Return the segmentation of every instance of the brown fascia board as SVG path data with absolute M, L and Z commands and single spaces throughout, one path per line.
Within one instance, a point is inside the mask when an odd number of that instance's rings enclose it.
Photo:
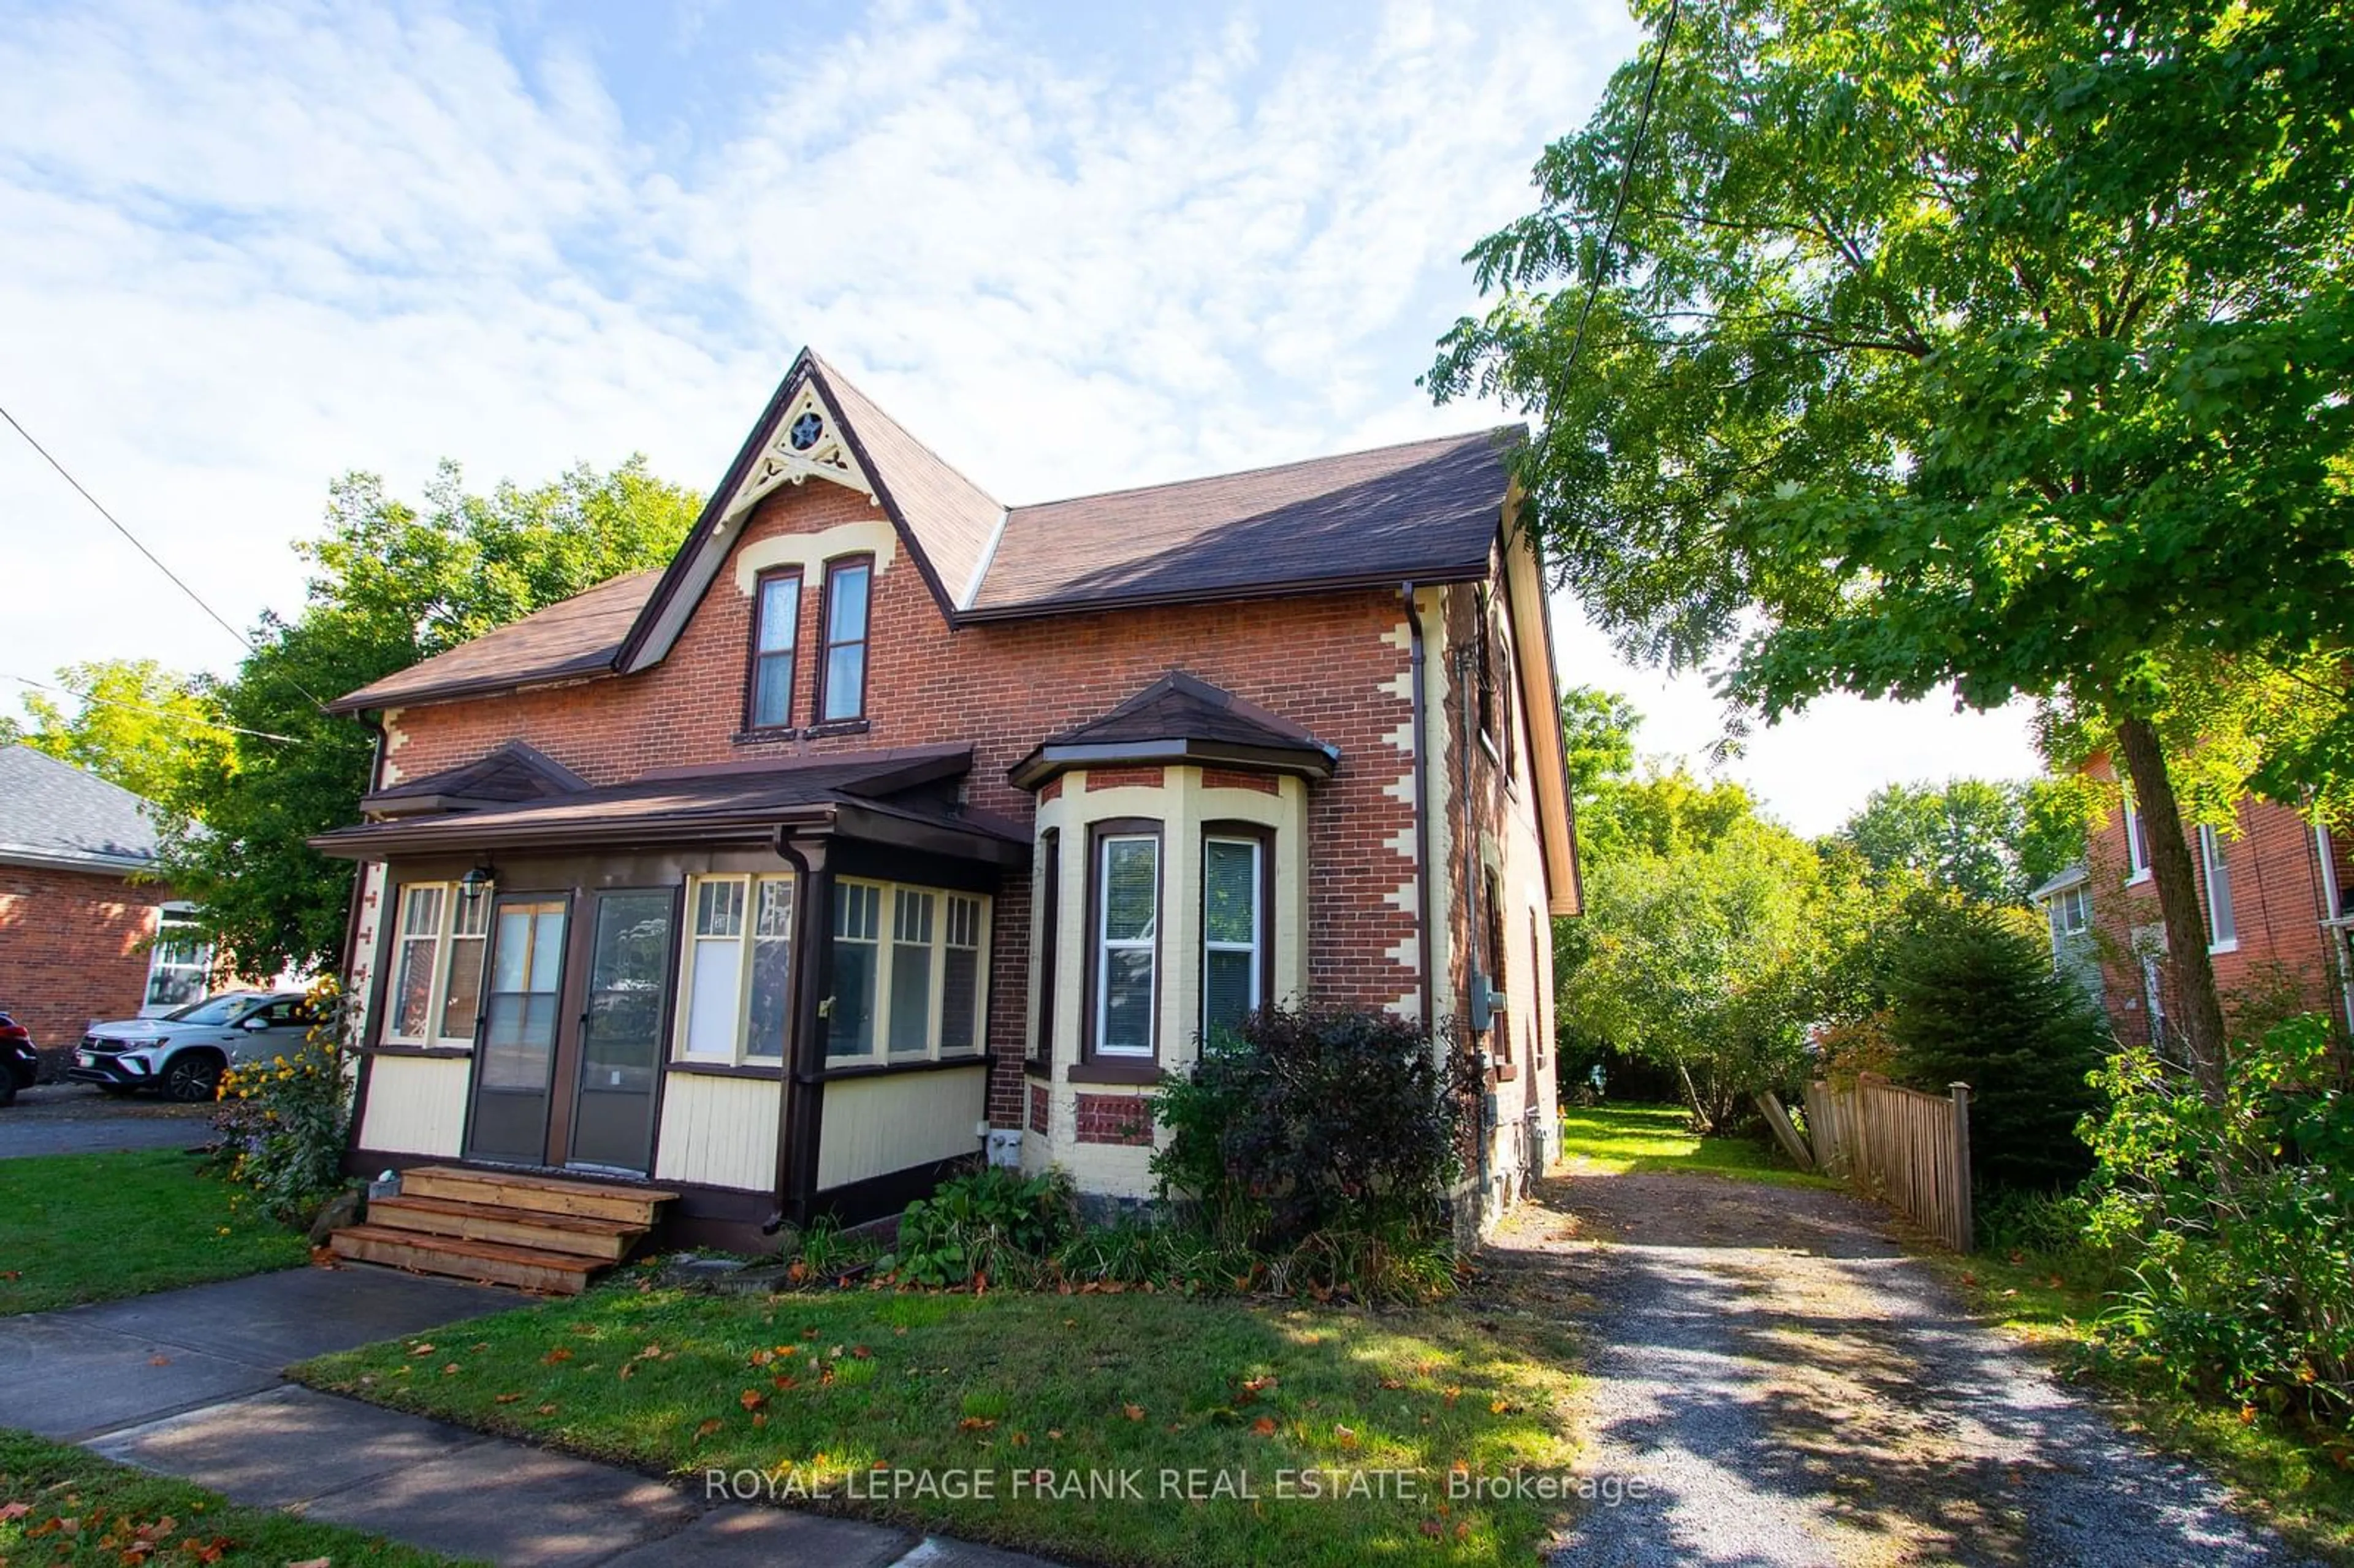
M 338 830 L 306 840 L 310 847 L 331 857 L 366 861 L 394 855 L 682 842 L 769 843 L 781 826 L 801 831 L 822 830 L 832 822 L 832 802 L 767 810 L 758 815 L 691 812 L 664 816 L 530 825 L 501 833 L 494 823 L 483 824 L 463 818 L 439 832 L 432 823 L 411 826 L 398 822 Z
M 1169 740 L 1066 744 L 1041 747 L 1008 770 L 1009 782 L 1027 790 L 1070 768 L 1132 765 L 1175 765 L 1227 766 L 1251 770 L 1274 771 L 1318 780 L 1331 779 L 1337 768 L 1338 753 L 1327 747 L 1303 746 L 1298 748 L 1252 746 L 1230 742 L 1173 739 Z
M 826 376 L 824 364 L 812 354 L 811 376 L 842 429 L 843 434 L 885 513 L 907 549 L 943 617 L 954 627 L 956 607 L 922 546 L 858 434 L 854 422 L 842 414 L 842 400 Z
M 366 695 L 371 688 L 323 705 L 326 714 L 341 715 L 373 710 L 381 711 L 482 696 L 514 694 L 552 684 L 573 683 L 614 673 L 613 654 L 580 656 L 565 662 L 535 670 L 472 678 L 387 695 Z M 366 694 L 364 702 L 353 699 Z
M 857 780 L 856 794 L 879 787 L 885 793 L 969 772 L 974 749 L 970 743 L 932 746 L 912 746 L 864 751 L 816 753 L 788 758 L 758 758 L 650 770 L 627 781 L 635 784 L 866 765 L 876 769 L 871 776 Z
M 1085 613 L 1214 603 L 1310 597 L 1318 594 L 1368 590 L 1394 591 L 1401 580 L 1431 585 L 1482 580 L 1488 566 L 1483 559 L 1480 563 L 1331 577 L 1303 577 L 1208 588 L 1074 599 L 1048 599 L 961 611 L 955 618 L 957 624 L 1010 622 Z

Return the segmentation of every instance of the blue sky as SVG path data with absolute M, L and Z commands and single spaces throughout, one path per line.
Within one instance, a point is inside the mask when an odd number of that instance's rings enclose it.
M 1153 6 L 646 3 L 348 6 L 263 0 L 213 6 L 0 4 L 0 398 L 232 621 L 299 605 L 302 573 L 289 541 L 314 531 L 332 474 L 366 468 L 412 495 L 445 454 L 482 485 L 644 452 L 662 474 L 709 486 L 796 348 L 810 343 L 1002 500 L 1032 501 L 1472 428 L 1503 418 L 1494 408 L 1432 408 L 1415 385 L 1439 331 L 1473 303 L 1461 251 L 1528 203 L 1528 170 L 1544 142 L 1575 128 L 1636 35 L 1618 5 L 1370 4 Z M 39 678 L 70 659 L 153 655 L 185 668 L 226 668 L 239 651 L 4 431 L 0 437 L 0 595 L 11 630 L 0 673 Z M 1798 827 L 1819 830 L 1886 779 L 2030 771 L 2021 719 L 1840 702 L 1760 736 L 1729 767 Z M 1565 677 L 1628 689 L 1651 715 L 1647 747 L 1696 752 L 1718 733 L 1705 683 L 1623 669 L 1567 604 L 1556 615 Z

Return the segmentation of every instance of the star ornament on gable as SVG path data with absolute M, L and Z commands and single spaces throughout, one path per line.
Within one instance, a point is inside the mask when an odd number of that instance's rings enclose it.
M 748 512 L 765 496 L 782 485 L 801 485 L 812 477 L 826 480 L 876 500 L 874 488 L 844 440 L 842 427 L 811 387 L 805 386 L 769 440 L 768 446 L 732 499 L 725 515 L 732 519 Z
M 824 429 L 824 422 L 814 409 L 803 411 L 791 424 L 788 435 L 793 450 L 806 452 L 815 446 Z

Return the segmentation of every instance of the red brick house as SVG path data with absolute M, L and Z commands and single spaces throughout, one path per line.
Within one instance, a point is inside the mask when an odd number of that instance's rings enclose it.
M 0 746 L 0 1008 L 28 1028 L 50 1067 L 80 1040 L 90 1022 L 164 1012 L 205 995 L 211 953 L 192 928 L 193 910 L 164 885 L 145 879 L 156 858 L 156 834 L 142 798 L 29 747 Z
M 2354 923 L 2354 863 L 2343 837 L 2317 827 L 2286 807 L 2250 797 L 2239 802 L 2234 832 L 2187 824 L 2210 943 L 2209 953 L 2229 1023 L 2271 1018 L 2291 1010 L 2323 1011 L 2354 1029 L 2354 963 L 2349 963 L 2348 935 Z M 2054 933 L 2055 951 L 2099 967 L 2099 989 L 2121 1040 L 2165 1043 L 2175 1007 L 2164 932 L 2140 817 L 2128 792 L 2091 835 L 2085 865 L 2037 891 Z M 2106 758 L 2095 758 L 2086 771 L 2113 785 L 2118 777 Z
M 1550 916 L 1578 906 L 1555 677 L 1538 560 L 1514 519 L 1504 429 L 1041 505 L 1006 507 L 940 460 L 816 356 L 803 353 L 769 401 L 669 568 L 610 582 L 340 699 L 381 733 L 364 821 L 315 842 L 364 865 L 351 983 L 368 1009 L 353 1166 L 519 1167 L 674 1192 L 669 1231 L 746 1247 L 777 1221 L 885 1214 L 971 1156 L 1070 1171 L 1083 1192 L 1118 1200 L 1149 1194 L 1152 1129 L 1140 1097 L 1254 1004 L 1307 1001 L 1365 1005 L 1463 1030 L 1495 1089 L 1464 1212 L 1491 1214 L 1545 1158 L 1553 1112 Z

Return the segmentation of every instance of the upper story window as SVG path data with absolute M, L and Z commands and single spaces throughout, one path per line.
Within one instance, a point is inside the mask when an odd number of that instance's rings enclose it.
M 392 988 L 384 1037 L 388 1043 L 462 1047 L 472 1044 L 481 1007 L 482 968 L 492 899 L 485 893 L 468 897 L 451 883 L 403 884 L 398 895 Z
M 2206 891 L 2211 946 L 2212 949 L 2228 950 L 2237 947 L 2236 924 L 2225 845 L 2214 828 L 2202 824 L 2198 829 Z
M 2079 934 L 2087 928 L 2090 921 L 2090 906 L 2086 890 L 2081 885 L 2065 889 L 2053 895 L 2049 902 L 2049 923 L 2055 941 Z
M 758 578 L 753 621 L 751 667 L 748 683 L 747 727 L 752 729 L 779 728 L 790 726 L 796 661 L 799 610 L 802 580 L 799 570 L 766 572 Z
M 1239 1027 L 1247 1014 L 1265 1004 L 1268 956 L 1266 900 L 1266 845 L 1258 834 L 1222 829 L 1205 834 L 1204 844 L 1203 896 L 1204 947 L 1202 985 L 1203 1001 L 1202 1034 L 1205 1044 Z
M 1158 923 L 1161 897 L 1161 839 L 1158 823 L 1098 823 L 1096 832 L 1092 926 L 1095 949 L 1091 968 L 1090 1046 L 1093 1055 L 1150 1059 L 1156 1051 Z
M 873 557 L 857 556 L 827 564 L 823 597 L 823 644 L 817 716 L 821 724 L 864 718 Z
M 2129 789 L 2123 797 L 2123 821 L 2127 850 L 2128 881 L 2134 881 L 2148 874 L 2150 867 L 2146 824 Z

